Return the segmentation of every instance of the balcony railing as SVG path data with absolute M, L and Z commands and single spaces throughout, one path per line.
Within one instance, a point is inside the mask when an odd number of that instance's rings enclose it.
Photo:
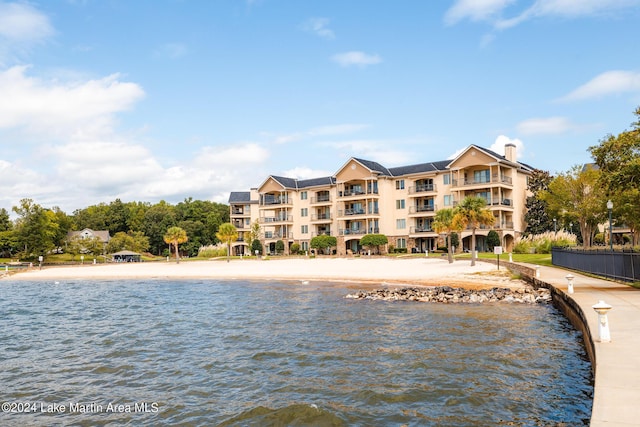
M 367 234 L 367 233 L 365 228 L 362 228 L 358 229 L 340 229 L 339 231 L 339 235 L 362 235 Z
M 266 223 L 285 222 L 292 222 L 293 220 L 293 216 L 291 215 L 277 215 L 279 216 L 271 217 L 260 217 L 259 220 L 260 223 Z
M 503 221 L 502 223 L 498 222 L 495 223 L 494 228 L 501 229 L 513 229 L 514 227 L 514 222 L 512 221 Z
M 338 196 L 339 197 L 348 197 L 366 195 L 378 195 L 378 190 L 376 189 L 370 189 L 372 190 L 367 190 L 366 192 L 362 190 L 347 190 L 339 191 Z
M 293 233 L 291 232 L 287 233 L 283 232 L 265 232 L 264 234 L 264 238 L 267 239 L 281 239 L 285 238 L 292 239 L 293 237 Z
M 409 211 L 410 214 L 421 213 L 435 212 L 436 210 L 436 205 L 419 205 L 417 206 L 413 205 L 415 206 L 410 206 Z
M 330 203 L 331 203 L 331 199 L 330 195 L 321 195 L 323 196 L 312 197 L 311 200 L 311 204 Z
M 484 177 L 477 179 L 467 179 L 463 180 L 453 179 L 451 184 L 455 187 L 460 186 L 468 186 L 488 184 L 503 184 L 512 185 L 512 178 L 504 175 L 500 176 L 494 174 L 490 180 Z
M 235 207 L 231 209 L 231 215 L 250 215 L 251 211 L 249 208 L 235 208 Z
M 435 231 L 430 227 L 432 226 L 411 226 L 410 229 L 410 234 L 425 233 Z
M 320 221 L 325 220 L 330 221 L 332 220 L 332 216 L 331 213 L 322 213 L 320 214 L 314 214 L 311 216 L 311 220 L 314 221 Z
M 261 207 L 262 206 L 283 205 L 287 205 L 292 204 L 292 201 L 287 197 L 276 197 L 272 198 L 262 198 L 260 202 Z
M 409 194 L 412 194 L 426 192 L 433 192 L 437 191 L 436 189 L 436 185 L 434 184 L 420 184 L 422 185 L 417 185 L 409 187 Z
M 504 198 L 506 199 L 501 199 L 493 200 L 491 203 L 492 206 L 500 206 L 498 205 L 505 206 L 512 206 L 512 200 L 510 199 L 508 199 Z

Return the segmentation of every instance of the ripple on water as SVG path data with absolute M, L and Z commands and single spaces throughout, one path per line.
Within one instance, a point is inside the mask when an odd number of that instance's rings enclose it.
M 579 335 L 552 306 L 499 306 L 499 310 L 486 310 L 486 306 L 459 306 L 430 304 L 351 301 L 342 297 L 353 290 L 315 284 L 299 286 L 278 282 L 152 281 L 69 281 L 60 285 L 3 281 L 0 296 L 1 327 L 0 344 L 0 393 L 5 401 L 22 400 L 56 403 L 84 402 L 130 404 L 137 402 L 158 402 L 157 413 L 119 413 L 0 416 L 0 425 L 152 425 L 165 424 L 242 426 L 285 425 L 435 425 L 458 426 L 483 425 L 585 425 L 590 417 L 592 392 L 591 373 Z

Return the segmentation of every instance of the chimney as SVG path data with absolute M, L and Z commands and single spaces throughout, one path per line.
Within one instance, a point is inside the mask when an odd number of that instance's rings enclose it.
M 508 161 L 512 162 L 516 162 L 516 145 L 512 143 L 509 143 L 505 144 L 505 159 Z

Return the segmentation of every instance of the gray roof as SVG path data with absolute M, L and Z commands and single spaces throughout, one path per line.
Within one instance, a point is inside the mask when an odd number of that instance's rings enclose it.
M 446 166 L 450 163 L 450 160 L 445 160 L 443 161 L 431 162 L 405 166 L 391 168 L 389 169 L 393 176 L 397 176 L 408 175 L 427 172 L 431 172 L 442 171 L 446 170 Z
M 354 159 L 372 171 L 381 173 L 383 175 L 389 176 L 393 176 L 391 172 L 384 166 L 376 162 L 358 158 L 354 158 Z
M 246 192 L 242 191 L 244 192 L 231 192 L 229 196 L 229 203 L 250 203 L 251 201 L 250 197 L 251 193 L 250 192 Z

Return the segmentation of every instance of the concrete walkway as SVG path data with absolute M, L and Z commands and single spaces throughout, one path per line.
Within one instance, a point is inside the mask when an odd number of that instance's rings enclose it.
M 640 426 L 640 290 L 626 285 L 582 275 L 575 272 L 553 267 L 540 267 L 540 280 L 549 284 L 567 293 L 567 282 L 566 275 L 570 273 L 575 276 L 574 282 L 574 293 L 570 296 L 580 307 L 584 313 L 595 345 L 595 385 L 591 423 L 591 427 Z M 591 307 L 602 300 L 613 307 L 608 314 L 611 342 L 599 343 L 598 326 L 598 315 Z

